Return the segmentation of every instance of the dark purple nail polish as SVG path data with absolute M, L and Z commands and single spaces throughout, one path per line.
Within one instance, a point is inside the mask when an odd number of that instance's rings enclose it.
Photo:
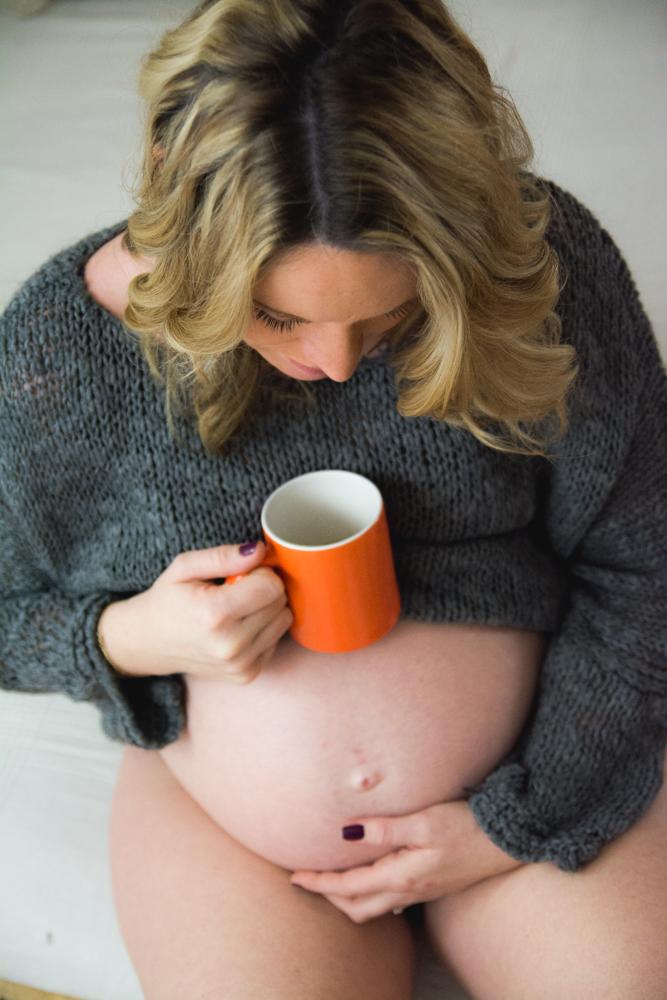
M 257 547 L 258 541 L 252 542 L 247 542 L 243 544 L 239 547 L 239 554 L 243 556 L 248 556 L 252 555 L 255 551 Z
M 364 826 L 360 824 L 354 824 L 342 828 L 342 835 L 345 840 L 361 840 L 364 836 Z

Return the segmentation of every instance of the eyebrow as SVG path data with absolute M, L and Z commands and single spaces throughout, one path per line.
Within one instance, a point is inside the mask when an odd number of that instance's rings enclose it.
M 305 323 L 309 323 L 313 321 L 277 310 L 263 303 L 258 300 L 254 299 L 254 304 L 264 309 L 281 317 Z M 407 305 L 417 301 L 417 297 L 412 297 L 384 314 L 371 318 L 373 319 L 388 316 L 396 312 Z

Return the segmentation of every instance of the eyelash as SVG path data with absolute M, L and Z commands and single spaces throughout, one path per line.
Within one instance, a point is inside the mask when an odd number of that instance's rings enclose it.
M 256 309 L 254 312 L 255 316 L 261 321 L 272 328 L 282 331 L 293 329 L 298 324 L 296 320 L 280 320 L 271 316 L 262 309 Z M 388 316 L 399 317 L 403 317 L 412 311 L 413 305 L 406 305 L 388 314 Z

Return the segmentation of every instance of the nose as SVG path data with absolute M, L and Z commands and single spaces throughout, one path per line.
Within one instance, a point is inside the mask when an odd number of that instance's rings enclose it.
M 306 366 L 321 369 L 332 381 L 343 382 L 351 378 L 357 368 L 364 351 L 364 342 L 362 334 L 345 327 L 331 328 L 327 330 L 323 329 L 316 335 L 308 334 L 308 352 L 299 360 Z

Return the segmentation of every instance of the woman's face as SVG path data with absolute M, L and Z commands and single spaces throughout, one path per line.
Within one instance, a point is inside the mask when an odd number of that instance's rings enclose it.
M 372 351 L 389 331 L 421 306 L 416 294 L 416 278 L 411 268 L 394 255 L 357 253 L 325 246 L 304 246 L 288 252 L 263 275 L 253 290 L 253 318 L 244 340 L 273 366 L 291 377 L 308 381 L 327 377 L 337 382 L 344 382 L 353 375 L 362 357 Z

